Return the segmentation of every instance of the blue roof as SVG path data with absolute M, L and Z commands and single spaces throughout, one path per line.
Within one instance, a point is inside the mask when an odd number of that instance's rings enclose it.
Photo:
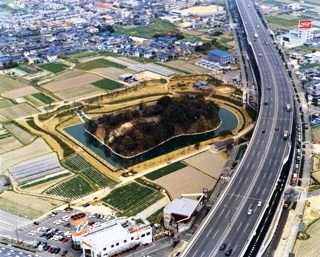
M 208 51 L 208 55 L 209 53 L 212 54 L 217 55 L 221 57 L 229 56 L 232 55 L 228 52 L 216 49 Z

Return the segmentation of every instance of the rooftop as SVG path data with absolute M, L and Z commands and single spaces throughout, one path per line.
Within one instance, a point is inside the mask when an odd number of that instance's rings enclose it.
M 198 204 L 198 201 L 190 199 L 184 198 L 177 198 L 170 202 L 164 209 L 164 213 L 169 214 L 173 214 L 186 217 L 190 217 L 196 208 Z

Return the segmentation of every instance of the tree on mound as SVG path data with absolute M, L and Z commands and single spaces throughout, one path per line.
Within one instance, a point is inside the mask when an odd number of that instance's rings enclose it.
M 212 102 L 205 100 L 203 95 L 199 94 L 194 96 L 186 95 L 175 97 L 164 96 L 158 100 L 155 104 L 149 105 L 140 104 L 138 109 L 130 109 L 113 114 L 104 115 L 97 120 L 87 122 L 87 131 L 93 134 L 119 154 L 126 156 L 130 156 L 135 155 L 152 148 L 173 137 L 185 134 L 190 134 L 199 133 L 214 129 L 220 122 L 220 118 L 218 114 L 219 107 Z

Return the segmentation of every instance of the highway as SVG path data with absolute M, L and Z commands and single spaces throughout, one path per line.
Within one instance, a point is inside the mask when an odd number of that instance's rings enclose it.
M 256 126 L 248 148 L 244 157 L 237 170 L 231 178 L 225 192 L 210 212 L 202 226 L 194 236 L 181 256 L 194 257 L 224 256 L 227 250 L 232 249 L 232 256 L 243 256 L 247 245 L 253 235 L 265 208 L 267 207 L 269 198 L 274 190 L 282 167 L 288 157 L 292 141 L 283 139 L 284 130 L 291 132 L 293 124 L 293 111 L 287 111 L 285 105 L 289 104 L 293 110 L 293 94 L 287 73 L 279 55 L 270 37 L 269 32 L 262 24 L 254 7 L 254 3 L 246 0 L 236 0 L 248 40 L 251 45 L 259 69 L 261 80 L 261 103 Z M 218 250 L 223 243 L 227 244 L 223 251 Z M 254 33 L 258 33 L 258 40 L 254 40 Z M 252 209 L 252 214 L 248 215 L 248 209 Z M 260 200 L 262 205 L 258 206 Z

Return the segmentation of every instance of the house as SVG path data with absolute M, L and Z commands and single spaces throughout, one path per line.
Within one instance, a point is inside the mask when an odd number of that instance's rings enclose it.
M 211 149 L 215 152 L 219 152 L 224 151 L 226 150 L 228 146 L 230 146 L 234 144 L 234 139 L 232 138 L 228 139 L 223 141 L 217 142 L 211 146 Z

